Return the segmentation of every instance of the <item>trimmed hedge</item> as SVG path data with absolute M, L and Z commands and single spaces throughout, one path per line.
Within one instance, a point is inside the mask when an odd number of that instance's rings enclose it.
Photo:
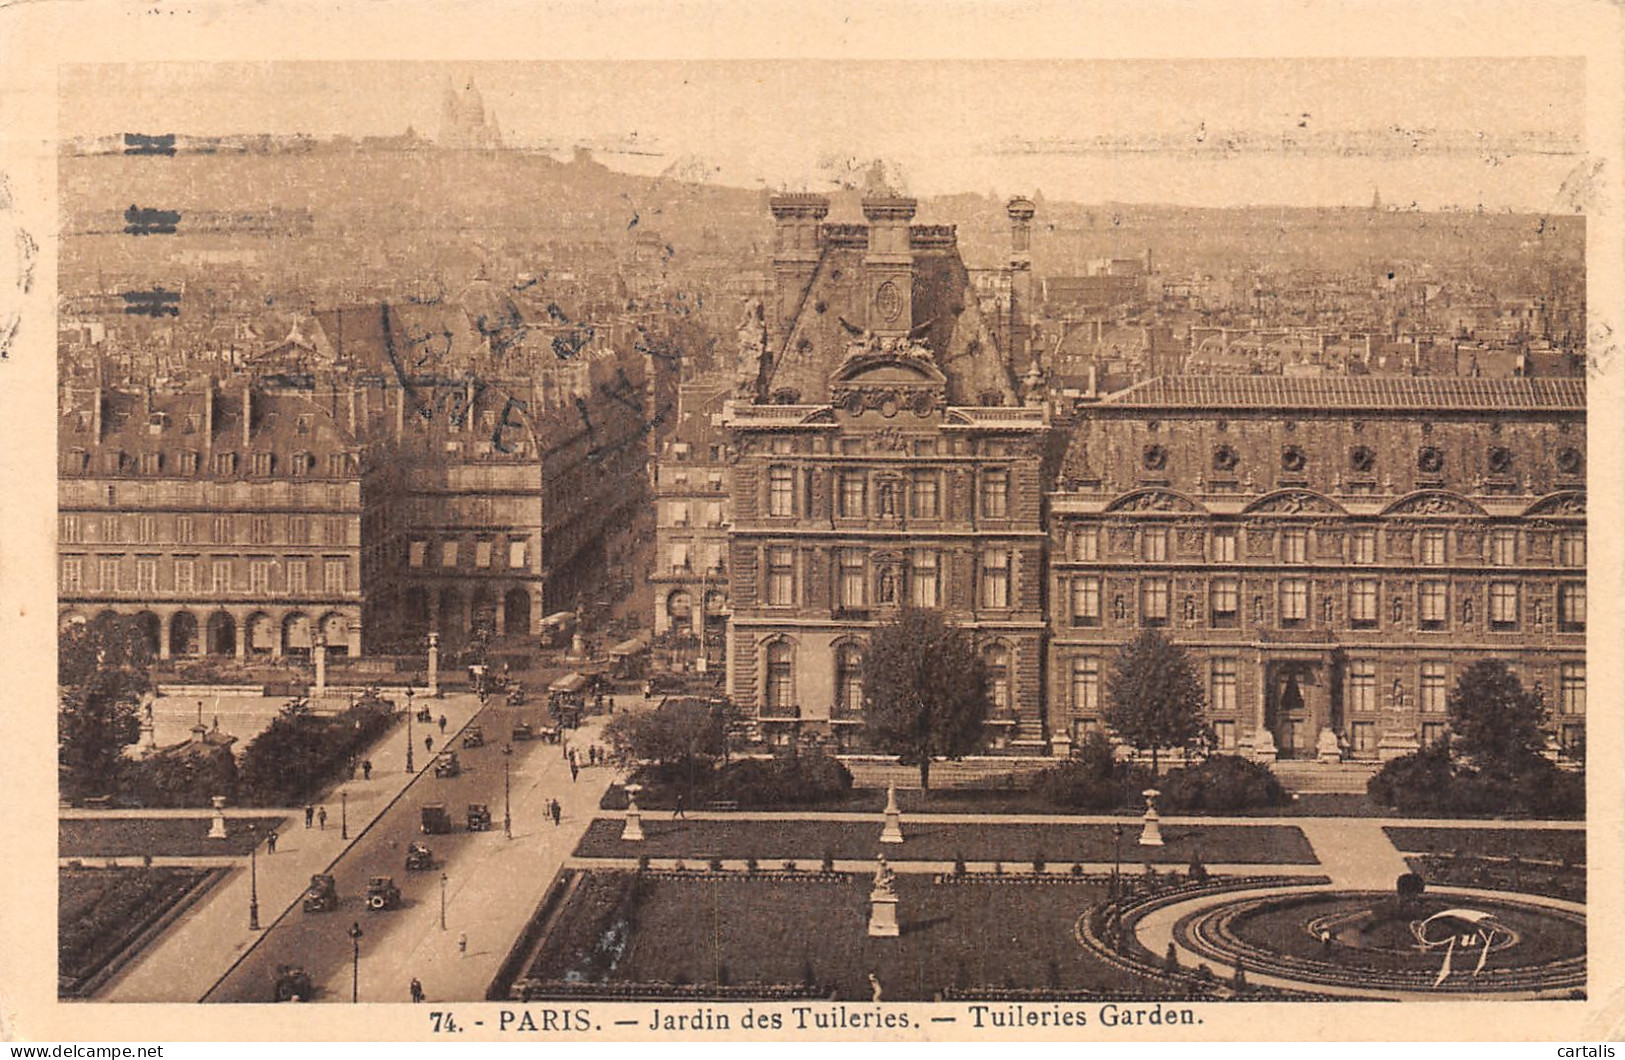
M 1143 804 L 1140 792 L 1152 784 L 1152 774 L 1142 766 L 1117 761 L 1114 749 L 1109 740 L 1099 734 L 1090 734 L 1080 745 L 1073 757 L 1033 776 L 1032 790 L 1039 798 L 1053 805 L 1086 810 L 1109 810 Z
M 1388 762 L 1368 783 L 1368 795 L 1373 801 L 1401 812 L 1473 815 L 1528 815 L 1544 817 L 1578 817 L 1584 813 L 1584 774 L 1566 772 L 1540 756 L 1531 756 L 1494 770 L 1473 768 L 1452 757 L 1448 744 L 1442 741 L 1420 751 Z
M 270 725 L 246 746 L 239 769 L 241 803 L 252 806 L 288 806 L 306 803 L 332 781 L 347 778 L 351 758 L 358 755 L 394 724 L 397 716 L 387 704 L 364 702 L 334 717 L 315 715 L 297 703 L 283 710 Z
M 1262 764 L 1233 755 L 1215 755 L 1195 765 L 1172 770 L 1164 776 L 1158 786 L 1162 792 L 1161 804 L 1166 810 L 1227 812 L 1282 805 L 1289 801 L 1289 796 L 1271 770 Z

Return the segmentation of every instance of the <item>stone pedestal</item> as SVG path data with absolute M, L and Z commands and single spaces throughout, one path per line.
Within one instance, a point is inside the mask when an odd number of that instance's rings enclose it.
M 890 844 L 900 844 L 904 842 L 905 838 L 901 828 L 900 813 L 896 802 L 895 785 L 889 785 L 887 801 L 885 809 L 885 821 L 879 842 Z
M 571 645 L 566 657 L 571 660 L 580 660 L 584 659 L 586 654 L 583 635 L 578 631 L 572 635 Z
M 224 808 L 226 801 L 226 796 L 211 796 L 214 814 L 207 837 L 211 839 L 219 839 L 223 840 L 228 838 Z
M 1254 761 L 1265 763 L 1273 763 L 1279 758 L 1279 752 L 1272 732 L 1266 728 L 1261 728 L 1255 732 L 1251 754 Z
M 313 643 L 313 653 L 315 665 L 315 682 L 314 691 L 319 696 L 325 693 L 327 684 L 327 643 L 325 637 L 319 635 Z
M 1390 729 L 1382 733 L 1378 742 L 1378 757 L 1380 761 L 1387 762 L 1419 751 L 1421 746 L 1412 730 Z
M 628 795 L 629 799 L 621 839 L 625 841 L 643 841 L 645 837 L 641 820 L 641 812 L 635 801 L 635 793 L 628 789 Z
M 1329 728 L 1324 728 L 1320 732 L 1317 742 L 1317 758 L 1319 762 L 1327 764 L 1334 764 L 1342 762 L 1342 750 L 1335 732 Z
M 1059 760 L 1064 760 L 1071 757 L 1073 744 L 1069 734 L 1059 733 L 1052 737 L 1050 750 L 1051 756 Z
M 896 912 L 898 899 L 895 893 L 877 887 L 870 893 L 871 909 L 867 932 L 870 937 L 897 937 L 900 933 Z
M 1142 793 L 1146 797 L 1147 808 L 1143 817 L 1144 826 L 1138 842 L 1142 846 L 1152 846 L 1159 847 L 1164 845 L 1164 841 L 1160 831 L 1160 816 L 1157 811 L 1155 801 L 1161 792 L 1156 789 L 1148 789 Z
M 427 693 L 430 697 L 438 697 L 440 693 L 438 682 L 438 644 L 439 636 L 437 632 L 432 632 L 427 635 L 429 644 L 428 651 Z

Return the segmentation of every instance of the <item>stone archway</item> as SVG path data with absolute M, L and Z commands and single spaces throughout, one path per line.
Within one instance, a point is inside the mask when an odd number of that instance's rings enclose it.
M 163 633 L 163 624 L 158 615 L 150 611 L 142 611 L 137 614 L 134 620 L 143 643 L 153 658 L 158 658 L 161 652 Z
M 281 626 L 283 655 L 309 655 L 313 646 L 315 630 L 308 616 L 302 612 L 294 611 L 284 617 Z
M 318 627 L 326 642 L 329 660 L 348 657 L 351 652 L 349 624 L 345 616 L 337 612 L 329 612 L 322 617 Z
M 243 624 L 246 648 L 249 654 L 266 655 L 275 653 L 279 644 L 277 627 L 270 617 L 263 612 L 255 612 L 248 617 Z
M 224 611 L 217 611 L 209 617 L 207 624 L 207 649 L 210 654 L 229 656 L 235 655 L 237 644 L 237 630 L 235 621 L 229 613 Z
M 497 633 L 496 612 L 496 599 L 491 589 L 485 586 L 480 586 L 473 591 L 471 599 L 471 633 L 478 635 L 483 633 L 492 634 Z
M 182 610 L 175 613 L 171 618 L 169 626 L 169 641 L 170 653 L 172 657 L 190 656 L 200 654 L 200 646 L 198 638 L 199 626 L 196 616 L 190 612 Z
M 524 635 L 531 633 L 531 603 L 529 591 L 522 586 L 508 590 L 504 597 L 504 624 L 503 633 Z

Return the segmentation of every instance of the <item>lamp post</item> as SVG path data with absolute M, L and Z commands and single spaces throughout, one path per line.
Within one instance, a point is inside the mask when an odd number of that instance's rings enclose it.
M 251 887 L 249 909 L 249 928 L 252 932 L 261 930 L 259 918 L 259 908 L 257 896 L 257 849 L 258 841 L 256 825 L 250 824 L 249 829 L 252 841 L 251 850 Z
M 1111 827 L 1114 841 L 1114 858 L 1111 889 L 1111 893 L 1114 898 L 1120 894 L 1120 876 L 1121 842 L 1124 830 L 1121 823 L 1116 823 Z
M 414 704 L 414 688 L 409 684 L 406 690 L 406 694 L 408 702 L 408 718 L 405 769 L 409 774 L 414 772 L 414 758 L 412 725 L 415 711 Z
M 440 873 L 440 927 L 442 931 L 446 931 L 446 891 L 448 878 L 445 872 Z
M 349 930 L 348 934 L 352 941 L 353 949 L 352 990 L 352 1003 L 358 1003 L 359 961 L 359 943 L 364 934 L 358 922 L 354 922 Z
M 507 839 L 512 840 L 511 821 L 511 793 L 510 774 L 511 756 L 514 750 L 510 742 L 503 749 L 504 759 L 504 834 Z
M 341 840 L 348 840 L 347 813 L 347 789 L 341 789 Z

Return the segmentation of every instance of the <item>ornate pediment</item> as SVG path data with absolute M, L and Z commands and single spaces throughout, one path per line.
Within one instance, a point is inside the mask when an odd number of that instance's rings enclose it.
M 1107 505 L 1106 512 L 1185 513 L 1205 513 L 1206 509 L 1191 499 L 1173 491 L 1156 489 L 1145 489 L 1126 494 Z
M 1545 516 L 1586 516 L 1586 494 L 1581 491 L 1565 491 L 1540 498 L 1527 508 L 1523 513 L 1524 517 Z
M 1482 516 L 1487 514 L 1482 507 L 1458 494 L 1440 490 L 1430 490 L 1413 493 L 1401 498 L 1387 508 L 1383 514 L 1397 516 Z
M 1346 514 L 1346 510 L 1328 497 L 1310 490 L 1294 489 L 1277 491 L 1266 495 L 1246 508 L 1246 514 L 1291 515 L 1337 515 Z
M 830 403 L 854 416 L 869 410 L 878 410 L 888 418 L 905 410 L 923 418 L 945 406 L 947 380 L 935 364 L 928 346 L 903 338 L 871 336 L 849 344 L 847 354 L 830 378 Z

